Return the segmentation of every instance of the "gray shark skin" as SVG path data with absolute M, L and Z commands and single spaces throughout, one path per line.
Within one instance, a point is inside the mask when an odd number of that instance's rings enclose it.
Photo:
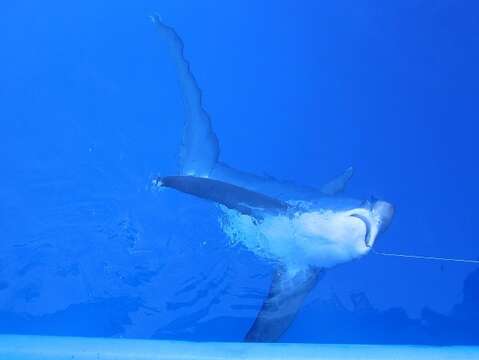
M 273 215 L 277 215 L 281 213 L 287 213 L 291 207 L 286 203 L 263 194 L 259 193 L 227 183 L 221 181 L 210 179 L 191 176 L 169 176 L 156 179 L 157 184 L 165 187 L 169 187 L 188 194 L 224 205 L 229 209 L 233 209 L 243 214 L 255 217 L 257 219 L 262 219 L 266 214 Z
M 183 53 L 183 42 L 174 29 L 164 24 L 157 15 L 151 17 L 165 42 L 170 48 L 172 57 L 176 65 L 186 109 L 186 117 L 179 159 L 179 173 L 174 176 L 159 177 L 154 181 L 157 186 L 166 187 L 222 205 L 230 227 L 223 227 L 224 232 L 230 237 L 241 233 L 241 242 L 248 249 L 279 264 L 273 274 L 270 290 L 255 320 L 245 337 L 245 341 L 256 342 L 273 342 L 278 340 L 288 329 L 309 293 L 323 276 L 326 269 L 364 256 L 371 250 L 378 235 L 384 232 L 392 220 L 394 209 L 392 205 L 384 201 L 363 201 L 337 197 L 345 188 L 354 173 L 351 167 L 321 187 L 300 186 L 293 183 L 253 174 L 236 169 L 220 161 L 220 146 L 209 116 L 202 106 L 202 95 Z M 257 253 L 259 247 L 263 252 Z
M 245 341 L 250 342 L 274 342 L 283 335 L 293 321 L 298 311 L 304 302 L 306 297 L 325 273 L 325 269 L 311 267 L 297 273 L 292 277 L 288 276 L 286 269 L 279 269 L 274 273 L 270 289 L 268 294 L 257 317 L 245 337 Z

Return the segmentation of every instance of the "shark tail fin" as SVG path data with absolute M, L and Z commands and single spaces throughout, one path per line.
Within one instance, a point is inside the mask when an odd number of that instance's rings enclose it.
M 168 26 L 164 23 L 159 15 L 153 15 L 151 18 L 162 36 L 170 46 L 172 56 L 177 68 L 178 75 L 186 111 L 186 118 L 179 158 L 180 174 L 207 177 L 218 162 L 219 154 L 219 142 L 212 128 L 210 117 L 203 107 L 202 102 L 202 94 L 195 78 L 190 69 L 190 65 L 184 55 L 184 48 L 183 41 L 172 27 Z
M 271 286 L 267 297 L 253 324 L 245 337 L 245 341 L 250 342 L 274 342 L 278 340 L 290 326 L 309 293 L 324 274 L 324 269 L 311 267 L 297 271 L 292 272 L 283 266 L 274 273 Z

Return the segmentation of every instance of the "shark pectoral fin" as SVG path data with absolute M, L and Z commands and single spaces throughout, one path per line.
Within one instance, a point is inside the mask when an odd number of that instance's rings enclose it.
M 151 19 L 170 46 L 173 59 L 176 65 L 179 80 L 182 92 L 186 113 L 186 118 L 179 160 L 180 164 L 180 173 L 184 175 L 208 176 L 217 163 L 219 155 L 219 143 L 216 135 L 213 130 L 210 118 L 202 104 L 202 96 L 201 91 L 192 73 L 188 62 L 184 55 L 184 46 L 182 40 L 173 28 L 166 25 L 157 14 L 151 17 Z
M 253 324 L 245 337 L 245 341 L 250 342 L 273 342 L 278 340 L 289 327 L 293 321 L 307 296 L 317 283 L 324 273 L 324 269 L 318 268 L 311 267 L 292 272 L 285 268 L 279 269 L 274 273 L 269 293 L 260 310 Z
M 335 195 L 344 191 L 349 181 L 353 175 L 354 171 L 353 167 L 348 167 L 343 173 L 326 184 L 321 188 L 321 192 L 326 195 Z
M 168 176 L 160 178 L 154 181 L 160 186 L 169 187 L 188 194 L 226 206 L 228 208 L 236 210 L 245 215 L 249 215 L 254 217 L 266 214 L 287 214 L 291 207 L 286 203 L 276 199 L 235 185 L 212 179 L 190 176 Z

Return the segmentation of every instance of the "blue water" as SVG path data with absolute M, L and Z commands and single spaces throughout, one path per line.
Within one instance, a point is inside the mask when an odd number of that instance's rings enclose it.
M 305 1 L 299 4 L 288 1 L 204 1 L 70 2 L 21 0 L 4 4 L 0 24 L 3 42 L 0 60 L 0 152 L 3 166 L 0 181 L 0 333 L 230 341 L 241 341 L 259 310 L 270 284 L 272 266 L 239 245 L 231 244 L 218 225 L 219 210 L 213 204 L 168 190 L 159 191 L 150 184 L 156 175 L 175 174 L 185 113 L 173 61 L 148 16 L 156 12 L 181 35 L 193 71 L 203 91 L 203 100 L 221 144 L 221 158 L 238 168 L 314 186 L 323 184 L 351 165 L 356 169 L 346 194 L 359 198 L 377 197 L 392 202 L 396 208 L 395 220 L 375 245 L 378 250 L 452 258 L 479 259 L 475 208 L 478 202 L 477 137 L 479 5 L 472 1 Z M 314 290 L 282 341 L 332 343 L 479 344 L 479 265 L 382 257 L 371 253 L 364 258 L 333 268 Z

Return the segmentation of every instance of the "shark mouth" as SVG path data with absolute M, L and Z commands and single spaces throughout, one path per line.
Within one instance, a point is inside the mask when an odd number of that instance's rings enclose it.
M 360 219 L 364 223 L 366 228 L 365 239 L 365 246 L 371 249 L 377 236 L 377 235 L 385 231 L 391 222 L 394 212 L 394 208 L 391 204 L 384 201 L 376 201 L 373 203 L 368 202 L 365 207 L 357 210 L 349 216 L 351 216 Z
M 359 219 L 364 223 L 366 230 L 365 236 L 364 238 L 365 246 L 369 248 L 373 248 L 372 247 L 374 240 L 371 235 L 371 230 L 372 226 L 370 220 L 366 216 L 359 214 L 352 214 L 351 217 L 354 217 Z

